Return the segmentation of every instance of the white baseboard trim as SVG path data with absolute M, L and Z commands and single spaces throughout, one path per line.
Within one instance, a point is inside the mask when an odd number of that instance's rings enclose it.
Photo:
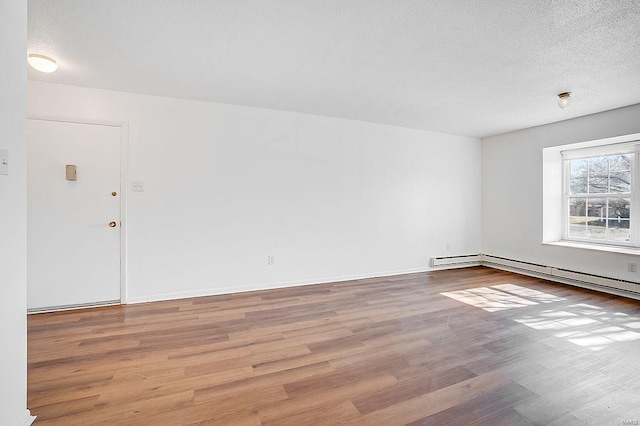
M 25 419 L 21 424 L 21 426 L 28 426 L 32 425 L 35 421 L 37 417 L 38 416 L 35 416 L 31 415 L 30 410 L 27 409 L 25 415 Z
M 181 292 L 173 292 L 131 297 L 127 296 L 127 303 L 132 304 L 179 299 L 246 292 L 310 285 L 365 279 L 424 272 L 439 269 L 437 268 L 424 267 L 422 268 L 417 268 L 373 273 L 369 273 L 319 278 L 304 280 L 298 280 L 279 282 L 264 284 L 255 284 L 239 286 L 233 286 L 210 288 Z
M 115 301 L 96 302 L 92 302 L 80 304 L 71 305 L 57 306 L 34 308 L 27 308 L 27 314 L 30 315 L 31 314 L 46 313 L 64 311 L 71 310 L 86 309 L 99 307 L 121 305 L 120 301 L 114 300 Z

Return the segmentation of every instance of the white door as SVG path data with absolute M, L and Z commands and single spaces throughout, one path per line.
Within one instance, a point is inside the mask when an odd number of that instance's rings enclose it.
M 27 129 L 27 225 L 28 309 L 35 310 L 49 308 L 88 305 L 120 301 L 120 253 L 121 235 L 120 201 L 121 127 L 29 119 Z M 76 167 L 76 180 L 68 180 L 67 165 Z

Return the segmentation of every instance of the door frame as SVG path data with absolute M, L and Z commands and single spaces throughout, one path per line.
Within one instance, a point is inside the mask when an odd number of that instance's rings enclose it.
M 107 121 L 88 119 L 82 119 L 36 114 L 27 114 L 27 119 L 32 120 L 79 124 L 104 126 L 120 128 L 120 186 L 119 190 L 120 194 L 120 263 L 120 304 L 127 304 L 127 287 L 126 283 L 127 279 L 127 246 L 126 242 L 127 207 L 128 167 L 129 127 L 128 122 Z M 76 308 L 92 307 L 94 306 L 80 306 Z

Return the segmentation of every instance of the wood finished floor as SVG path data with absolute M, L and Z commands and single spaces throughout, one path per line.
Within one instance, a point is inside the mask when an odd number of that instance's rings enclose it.
M 343 424 L 410 425 L 480 424 L 485 425 L 571 424 L 620 425 L 625 421 L 640 421 L 640 302 L 481 267 L 210 297 L 33 315 L 28 317 L 28 406 L 38 418 L 37 425 L 209 425 L 339 425 Z

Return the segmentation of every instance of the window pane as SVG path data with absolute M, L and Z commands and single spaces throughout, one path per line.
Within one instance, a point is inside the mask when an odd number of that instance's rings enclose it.
M 573 217 L 569 219 L 568 236 L 574 238 L 579 238 L 583 239 L 587 238 L 586 229 L 585 218 L 581 217 L 575 218 Z
M 606 235 L 606 239 L 610 241 L 625 242 L 630 242 L 630 224 L 629 220 L 621 219 L 616 219 L 614 220 L 609 220 L 609 222 Z
M 631 174 L 630 170 L 625 172 L 611 172 L 610 177 L 610 187 L 609 192 L 614 193 L 626 193 L 630 192 L 631 186 Z
M 589 221 L 587 225 L 587 234 L 586 238 L 591 239 L 604 240 L 606 237 L 606 221 Z
M 587 205 L 587 214 L 589 222 L 601 221 L 604 227 L 604 220 L 606 217 L 606 198 L 588 198 Z
M 586 229 L 587 220 L 586 215 L 587 198 L 569 198 L 569 220 L 568 233 L 570 237 L 577 238 L 587 238 Z
M 580 160 L 574 160 L 570 161 L 570 192 L 575 194 L 578 193 L 587 193 L 587 177 L 588 163 L 586 159 L 582 159 Z
M 587 238 L 592 239 L 605 239 L 606 225 L 606 198 L 588 198 L 587 203 Z
M 608 174 L 604 173 L 593 174 L 589 173 L 589 193 L 607 193 L 609 189 L 608 180 Z
M 586 218 L 586 198 L 569 198 L 569 216 L 574 217 L 581 217 L 584 221 Z
M 607 215 L 609 219 L 630 219 L 630 198 L 609 198 L 608 211 L 608 215 Z
M 589 174 L 608 174 L 609 169 L 608 162 L 608 157 L 593 157 L 588 159 L 589 170 Z
M 629 171 L 631 166 L 631 154 L 625 154 L 623 155 L 615 155 L 609 157 L 610 167 L 610 171 Z

